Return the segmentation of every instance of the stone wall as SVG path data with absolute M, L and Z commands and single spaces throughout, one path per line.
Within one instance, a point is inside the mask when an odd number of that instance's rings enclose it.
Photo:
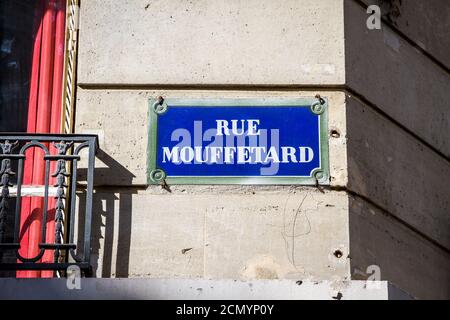
M 97 277 L 144 277 L 167 278 L 342 280 L 361 277 L 369 265 L 379 265 L 382 279 L 391 281 L 412 295 L 421 298 L 450 298 L 449 209 L 450 172 L 449 113 L 450 83 L 446 51 L 450 47 L 442 25 L 429 23 L 434 19 L 448 21 L 439 6 L 448 6 L 444 0 L 432 0 L 432 7 L 417 13 L 403 0 L 395 23 L 385 16 L 381 30 L 367 30 L 365 1 L 347 0 L 225 1 L 104 1 L 82 1 L 80 32 L 78 81 L 75 132 L 99 134 L 100 143 L 95 179 L 93 260 Z M 322 191 L 315 187 L 275 186 L 171 186 L 170 193 L 160 187 L 146 185 L 146 161 L 148 99 L 157 97 L 184 98 L 309 97 L 319 94 L 329 98 L 330 162 L 331 186 Z M 81 187 L 79 201 L 84 201 Z
M 450 19 L 449 2 L 444 0 L 422 1 L 377 0 L 352 1 L 344 1 L 345 25 L 346 89 L 348 93 L 346 103 L 347 116 L 348 190 L 352 195 L 349 200 L 350 244 L 352 276 L 358 270 L 364 270 L 372 264 L 380 267 L 382 279 L 388 279 L 418 298 L 450 298 L 450 161 L 450 109 L 449 40 L 447 32 Z M 369 30 L 363 27 L 367 19 L 366 4 L 377 4 L 381 6 L 383 18 L 382 30 Z

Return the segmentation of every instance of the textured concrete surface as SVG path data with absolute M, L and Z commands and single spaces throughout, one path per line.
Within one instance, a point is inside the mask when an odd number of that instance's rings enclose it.
M 367 12 L 354 0 L 245 1 L 233 0 L 212 5 L 205 1 L 92 1 L 82 2 L 79 65 L 75 129 L 77 133 L 95 133 L 99 135 L 101 149 L 97 157 L 93 257 L 96 277 L 175 278 L 169 281 L 185 278 L 217 279 L 228 285 L 227 279 L 299 279 L 340 281 L 367 277 L 366 268 L 373 264 L 380 266 L 382 279 L 392 281 L 418 298 L 449 298 L 450 224 L 448 191 L 450 187 L 450 158 L 448 101 L 450 89 L 450 77 L 446 70 L 397 33 L 397 28 L 445 65 L 449 60 L 445 23 L 435 23 L 446 19 L 443 0 L 430 0 L 430 6 L 414 1 L 402 4 L 393 29 L 384 23 L 381 32 L 366 29 Z M 147 100 L 159 96 L 177 98 L 245 98 L 314 96 L 318 93 L 329 98 L 329 112 L 331 189 L 322 193 L 313 187 L 243 186 L 171 186 L 172 194 L 157 186 L 146 187 Z M 346 84 L 359 98 L 347 97 L 335 87 Z M 190 289 L 182 293 L 196 297 L 202 293 Z M 304 92 L 288 85 L 305 86 Z M 346 189 L 361 196 L 349 197 Z M 205 292 L 216 298 L 214 290 Z M 394 7 L 401 1 L 389 1 Z
M 344 84 L 344 51 L 343 0 L 290 0 L 281 2 L 268 0 L 232 1 L 166 1 L 126 0 L 122 1 L 108 0 L 91 0 L 82 2 L 79 48 L 79 72 L 78 83 L 83 84 L 292 84 Z
M 93 260 L 97 277 L 171 277 L 225 279 L 275 279 L 296 278 L 320 280 L 349 279 L 348 240 L 348 197 L 345 192 L 327 191 L 323 193 L 312 187 L 283 187 L 272 191 L 270 187 L 192 186 L 173 187 L 172 194 L 156 186 L 144 191 L 130 192 L 130 188 L 98 190 L 94 196 Z M 79 201 L 84 202 L 82 194 Z
M 122 186 L 131 185 L 143 185 L 147 183 L 146 170 L 148 106 L 148 99 L 160 96 L 174 98 L 258 98 L 281 97 L 314 97 L 317 93 L 329 99 L 329 130 L 335 130 L 339 134 L 329 138 L 331 185 L 345 185 L 347 180 L 346 159 L 345 107 L 345 97 L 344 93 L 334 91 L 244 91 L 194 90 L 190 91 L 174 90 L 150 90 L 146 91 L 132 90 L 87 90 L 79 89 L 77 93 L 77 109 L 75 127 L 76 133 L 95 133 L 99 135 L 100 145 L 101 150 L 97 156 L 95 176 L 95 185 L 104 185 Z
M 428 241 L 396 219 L 358 197 L 350 197 L 349 204 L 350 250 L 352 279 L 366 279 L 359 272 L 365 273 L 368 266 L 375 265 L 379 267 L 382 281 L 387 279 L 418 299 L 450 299 L 450 255 L 448 250 L 443 250 Z
M 413 41 L 420 47 L 442 63 L 448 68 L 450 68 L 450 39 L 448 35 L 450 28 L 450 2 L 447 0 L 429 0 L 425 1 L 421 0 L 395 0 L 391 1 L 375 0 L 361 0 L 367 5 L 377 4 L 381 7 L 383 16 L 401 32 Z
M 73 300 L 80 299 L 149 299 L 200 300 L 336 300 L 339 292 L 342 300 L 408 300 L 412 298 L 386 281 L 370 282 L 371 288 L 366 281 L 355 281 L 335 282 L 323 281 L 317 282 L 305 281 L 299 282 L 291 280 L 270 280 L 248 281 L 187 279 L 80 279 L 80 290 L 69 290 L 65 279 L 0 279 L 0 299 L 51 299 L 64 300 L 69 299 Z
M 352 98 L 347 98 L 347 118 L 349 189 L 369 199 L 447 248 L 450 248 L 450 217 L 449 213 L 450 203 L 449 193 L 450 187 L 450 166 L 447 160 L 430 150 L 407 133 L 367 106 Z
M 365 10 L 354 1 L 345 1 L 346 69 L 346 84 L 384 112 L 445 155 L 450 158 L 450 144 L 448 140 L 450 129 L 449 97 L 450 89 L 450 75 L 444 70 L 404 40 L 385 24 L 381 30 L 369 30 L 365 27 L 368 16 Z

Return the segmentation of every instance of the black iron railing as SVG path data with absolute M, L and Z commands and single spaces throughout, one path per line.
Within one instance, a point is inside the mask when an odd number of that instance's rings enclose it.
M 62 271 L 73 265 L 77 266 L 87 274 L 90 270 L 92 207 L 93 185 L 95 157 L 98 146 L 97 135 L 67 135 L 0 133 L 0 270 L 49 270 Z M 35 221 L 39 222 L 37 236 L 39 240 L 32 256 L 23 254 L 25 244 L 23 238 Z M 77 169 L 81 160 L 86 171 L 84 199 L 85 206 L 77 208 L 76 193 L 80 186 L 77 180 Z M 42 184 L 38 185 L 23 183 L 29 181 L 30 171 L 41 176 Z M 39 198 L 41 208 L 31 205 L 23 205 L 27 198 Z M 33 161 L 32 170 L 29 161 Z M 47 236 L 51 230 L 52 236 Z M 32 220 L 25 221 L 24 217 Z M 53 229 L 48 229 L 49 224 Z

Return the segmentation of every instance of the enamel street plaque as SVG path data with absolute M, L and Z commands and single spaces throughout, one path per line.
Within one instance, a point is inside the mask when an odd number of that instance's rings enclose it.
M 326 98 L 309 98 L 231 99 L 201 100 L 160 98 L 149 101 L 148 180 L 149 184 L 300 184 L 308 185 L 329 184 L 328 144 L 327 125 L 328 106 Z

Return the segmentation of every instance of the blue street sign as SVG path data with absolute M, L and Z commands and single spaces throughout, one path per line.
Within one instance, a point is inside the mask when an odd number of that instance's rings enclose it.
M 179 184 L 329 184 L 327 123 L 327 102 L 325 98 L 271 99 L 224 99 L 210 100 L 164 99 L 150 100 L 149 108 L 148 182 L 152 184 L 160 183 Z

